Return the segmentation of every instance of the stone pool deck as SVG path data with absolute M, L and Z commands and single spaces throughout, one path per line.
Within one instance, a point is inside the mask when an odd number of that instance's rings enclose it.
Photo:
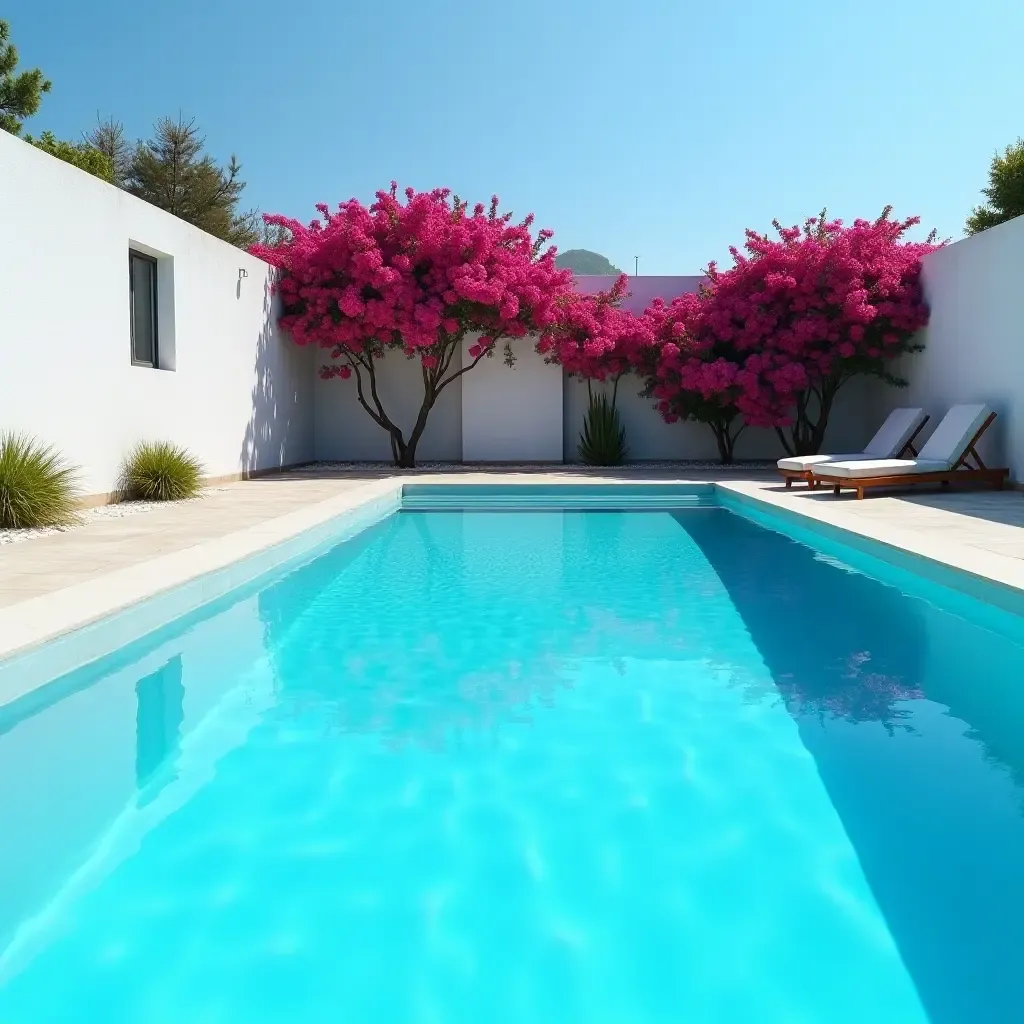
M 393 493 L 397 483 L 417 481 L 472 483 L 714 482 L 759 501 L 1024 591 L 1024 493 L 1010 490 L 1003 492 L 924 492 L 872 497 L 862 500 L 799 488 L 786 491 L 776 476 L 762 471 L 625 468 L 621 470 L 584 471 L 577 467 L 522 469 L 495 468 L 394 473 L 379 469 L 297 470 L 223 486 L 194 501 L 162 507 L 120 518 L 101 519 L 65 532 L 0 547 L 0 659 L 288 539 L 373 498 Z

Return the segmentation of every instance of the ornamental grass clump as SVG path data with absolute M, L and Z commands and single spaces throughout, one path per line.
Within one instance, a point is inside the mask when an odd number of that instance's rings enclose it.
M 622 424 L 614 400 L 602 392 L 590 395 L 588 409 L 577 450 L 581 459 L 585 464 L 595 466 L 617 466 L 624 462 L 629 452 L 625 440 L 625 430 Z
M 609 290 L 590 294 L 573 292 L 556 300 L 554 318 L 535 346 L 548 362 L 560 365 L 567 374 L 588 384 L 588 408 L 577 451 L 583 462 L 589 465 L 611 466 L 623 463 L 628 455 L 624 429 L 616 406 L 619 383 L 640 361 L 639 352 L 648 349 L 653 342 L 646 319 L 621 308 L 621 304 L 627 296 L 628 278 L 621 274 Z M 592 387 L 594 381 L 611 385 L 610 395 L 605 391 L 595 393 Z
M 53 527 L 71 525 L 77 518 L 78 492 L 76 482 L 77 471 L 54 448 L 25 435 L 8 432 L 0 435 L 0 528 L 11 529 Z
M 195 497 L 200 490 L 203 468 L 201 462 L 186 449 L 167 441 L 140 442 L 126 458 L 121 471 L 118 490 L 122 500 L 171 501 Z

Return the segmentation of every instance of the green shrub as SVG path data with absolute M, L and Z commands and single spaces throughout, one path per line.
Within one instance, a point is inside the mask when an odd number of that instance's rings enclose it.
M 114 177 L 114 168 L 110 157 L 85 143 L 74 143 L 57 139 L 52 132 L 46 131 L 38 139 L 26 135 L 26 141 L 41 150 L 53 156 L 111 183 Z
M 78 490 L 76 484 L 76 470 L 53 448 L 25 435 L 9 432 L 0 435 L 0 528 L 31 528 L 69 525 L 77 519 Z
M 170 442 L 140 442 L 130 453 L 123 464 L 120 476 L 118 489 L 121 500 L 144 500 L 155 501 L 178 500 L 194 497 L 200 491 L 203 468 L 199 460 L 185 449 Z
M 578 454 L 585 464 L 599 466 L 612 466 L 621 464 L 626 458 L 628 451 L 625 441 L 625 430 L 621 423 L 615 403 L 603 393 L 591 394 L 586 418 L 578 447 Z

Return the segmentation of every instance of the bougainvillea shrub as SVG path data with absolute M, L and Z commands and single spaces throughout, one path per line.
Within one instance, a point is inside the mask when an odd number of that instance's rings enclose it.
M 654 357 L 648 351 L 639 367 L 663 416 L 695 418 L 712 425 L 723 458 L 730 458 L 736 437 L 744 425 L 775 427 L 788 453 L 818 452 L 838 389 L 855 376 L 872 375 L 900 387 L 904 382 L 892 370 L 894 359 L 921 347 L 915 334 L 928 320 L 920 282 L 921 258 L 936 247 L 933 235 L 923 242 L 906 241 L 905 234 L 919 219 L 894 221 L 888 207 L 876 221 L 858 220 L 848 226 L 823 214 L 800 227 L 784 228 L 776 221 L 777 240 L 748 231 L 744 251 L 732 248 L 733 266 L 722 272 L 712 263 L 705 288 L 699 297 L 684 296 L 670 304 L 656 303 L 646 313 L 656 338 Z
M 706 424 L 713 432 L 722 462 L 733 462 L 736 441 L 747 425 L 736 404 L 740 390 L 736 380 L 738 370 L 736 355 L 726 344 L 715 341 L 702 326 L 701 317 L 706 307 L 708 293 L 702 290 L 700 294 L 684 294 L 668 302 L 656 299 L 644 313 L 649 343 L 633 349 L 634 369 L 645 381 L 645 393 L 654 400 L 655 407 L 666 421 L 692 420 Z
M 571 376 L 587 383 L 588 405 L 577 451 L 583 461 L 591 465 L 618 465 L 626 459 L 628 452 L 625 435 L 617 407 L 618 385 L 623 376 L 633 371 L 639 349 L 649 347 L 652 341 L 645 318 L 620 307 L 627 295 L 628 278 L 621 274 L 609 290 L 590 294 L 574 292 L 557 300 L 554 320 L 540 337 L 536 348 L 549 362 L 558 364 Z M 592 385 L 594 381 L 611 384 L 610 391 L 595 392 Z
M 269 215 L 263 219 L 286 234 L 279 245 L 255 245 L 251 251 L 282 271 L 277 286 L 284 309 L 279 323 L 299 345 L 316 345 L 330 353 L 320 376 L 355 379 L 357 400 L 370 417 L 389 434 L 395 464 L 411 467 L 431 410 L 444 388 L 500 349 L 510 363 L 514 358 L 513 340 L 544 331 L 554 320 L 557 302 L 572 291 L 572 272 L 555 267 L 555 249 L 548 245 L 550 230 L 532 231 L 533 216 L 515 224 L 510 213 L 498 213 L 498 199 L 472 207 L 444 188 L 421 193 L 408 188 L 401 197 L 394 182 L 389 191 L 379 191 L 370 207 L 352 198 L 333 211 L 319 204 L 320 219 L 307 225 L 283 216 Z M 407 435 L 381 401 L 377 386 L 378 363 L 388 352 L 420 361 L 424 394 L 414 423 Z M 465 340 L 472 339 L 466 360 L 462 355 Z
M 553 321 L 541 336 L 537 348 L 549 362 L 558 363 L 569 374 L 581 380 L 617 382 L 622 375 L 632 370 L 636 360 L 635 351 L 651 342 L 645 318 L 621 308 L 622 301 L 627 296 L 628 282 L 626 275 L 620 275 L 609 290 L 586 294 L 575 291 L 561 297 L 556 304 Z

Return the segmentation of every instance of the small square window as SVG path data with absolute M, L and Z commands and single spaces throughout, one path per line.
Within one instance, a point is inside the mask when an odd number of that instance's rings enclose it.
M 136 365 L 158 368 L 157 291 L 157 260 L 134 250 L 129 250 L 130 313 L 132 362 Z

